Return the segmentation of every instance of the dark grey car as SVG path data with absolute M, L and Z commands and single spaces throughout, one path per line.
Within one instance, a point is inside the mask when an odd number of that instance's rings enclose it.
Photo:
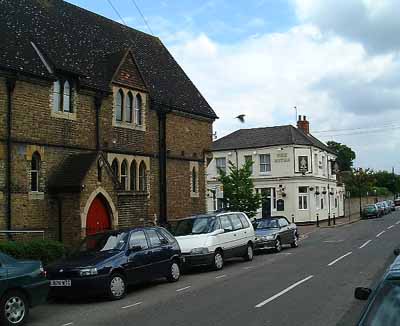
M 282 246 L 289 245 L 293 248 L 298 246 L 299 233 L 296 224 L 290 222 L 283 216 L 278 216 L 274 217 L 263 218 L 257 221 L 255 228 L 255 250 L 269 249 L 273 249 L 277 252 L 280 252 L 282 250 Z

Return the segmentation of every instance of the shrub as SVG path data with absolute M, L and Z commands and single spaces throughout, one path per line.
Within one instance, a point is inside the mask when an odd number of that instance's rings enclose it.
M 0 251 L 13 257 L 17 259 L 40 260 L 45 265 L 46 265 L 60 258 L 65 254 L 65 250 L 63 244 L 59 242 L 52 240 L 34 240 L 30 241 L 16 241 L 0 242 Z

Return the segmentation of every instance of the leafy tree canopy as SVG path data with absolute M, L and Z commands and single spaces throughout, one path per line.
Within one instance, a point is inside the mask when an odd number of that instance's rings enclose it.
M 336 161 L 339 167 L 340 172 L 341 171 L 351 171 L 353 166 L 353 161 L 355 160 L 356 156 L 355 152 L 349 147 L 347 145 L 332 141 L 327 141 L 327 145 L 331 150 L 335 152 L 337 156 L 337 160 Z

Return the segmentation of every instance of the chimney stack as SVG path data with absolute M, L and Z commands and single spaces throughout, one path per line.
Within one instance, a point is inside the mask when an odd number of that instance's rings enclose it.
M 309 123 L 306 118 L 306 116 L 303 116 L 303 120 L 300 114 L 297 123 L 297 128 L 302 130 L 305 134 L 309 134 L 310 132 L 309 127 Z

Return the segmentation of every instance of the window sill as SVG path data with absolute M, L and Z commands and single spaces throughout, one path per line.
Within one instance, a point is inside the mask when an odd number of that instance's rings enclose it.
M 77 116 L 76 112 L 71 112 L 73 113 L 67 112 L 55 111 L 51 111 L 51 116 L 55 118 L 64 119 L 68 120 L 75 121 L 77 120 Z
M 260 172 L 259 175 L 262 176 L 271 176 L 272 174 L 272 172 Z
M 30 191 L 28 194 L 28 199 L 31 200 L 43 200 L 44 198 L 44 192 Z
M 145 124 L 139 125 L 132 123 L 120 121 L 117 121 L 113 120 L 113 126 L 116 127 L 128 129 L 133 130 L 142 131 L 146 131 Z
M 191 198 L 199 198 L 199 193 L 198 192 L 194 193 L 195 192 L 191 192 L 190 195 Z

